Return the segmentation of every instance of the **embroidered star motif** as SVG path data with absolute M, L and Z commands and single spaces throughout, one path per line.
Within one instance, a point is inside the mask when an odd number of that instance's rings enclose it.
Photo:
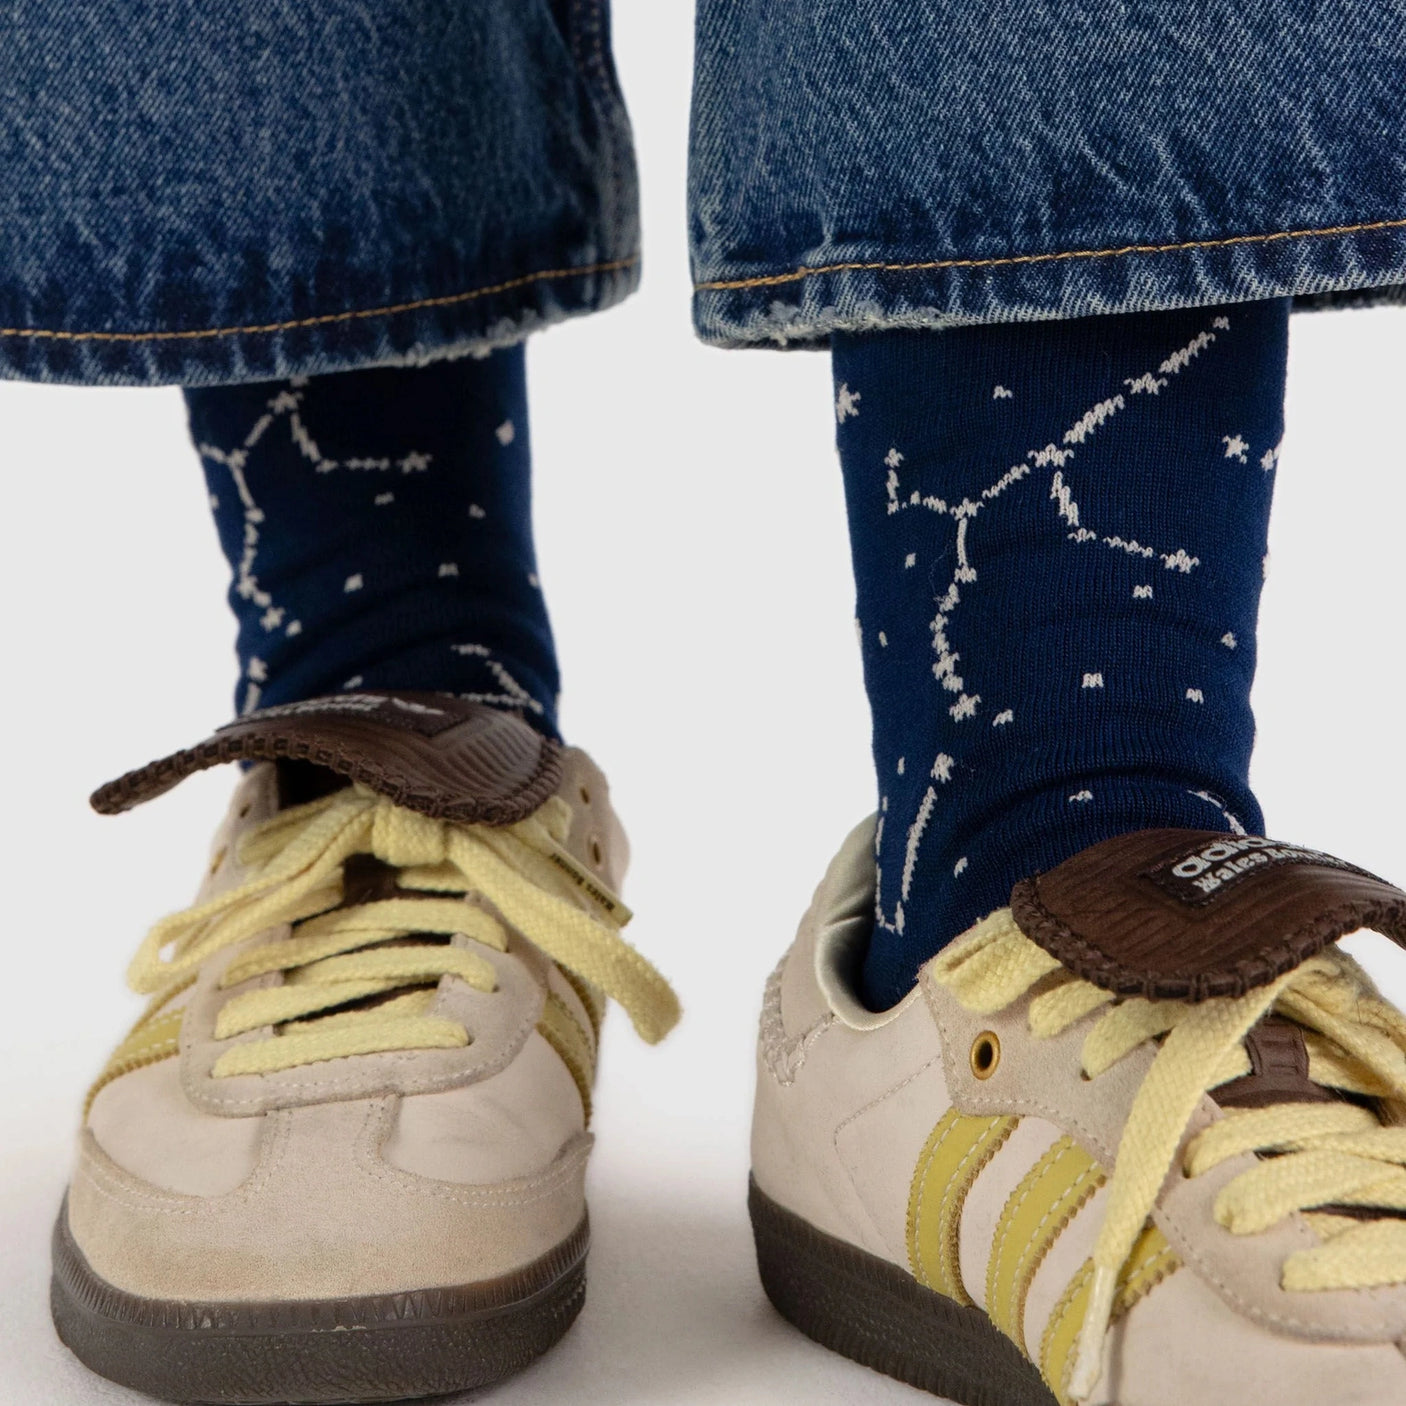
M 842 425 L 847 418 L 857 417 L 859 413 L 858 406 L 862 394 L 858 392 L 851 392 L 847 384 L 842 383 L 838 389 L 835 405 L 837 422 Z

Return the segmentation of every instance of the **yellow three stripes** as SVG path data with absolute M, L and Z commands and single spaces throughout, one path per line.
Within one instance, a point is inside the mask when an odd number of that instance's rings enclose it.
M 1019 1122 L 1015 1117 L 969 1117 L 950 1109 L 936 1125 L 922 1152 L 910 1193 L 907 1228 L 910 1263 L 919 1282 L 966 1305 L 973 1302 L 963 1287 L 958 1259 L 960 1220 L 965 1200 L 974 1181 Z
M 987 1311 L 996 1326 L 1026 1352 L 1024 1321 L 1026 1298 L 1035 1274 L 1052 1244 L 1084 1203 L 1106 1180 L 1092 1158 L 1066 1136 L 1059 1139 L 1035 1164 L 1009 1198 L 999 1220 L 988 1265 L 986 1291 Z
M 179 1054 L 179 1036 L 184 1013 L 183 1009 L 168 1010 L 164 1008 L 193 984 L 193 978 L 171 991 L 162 993 L 147 1009 L 112 1054 L 87 1094 L 84 1107 L 85 1120 L 98 1093 L 108 1084 L 124 1075 Z
M 1031 1358 L 1023 1326 L 1029 1289 L 1051 1246 L 1106 1178 L 1093 1159 L 1068 1136 L 1058 1139 L 1039 1159 L 1008 1198 L 996 1228 L 986 1276 L 986 1309 L 994 1324 Z M 910 1191 L 907 1230 L 910 1264 L 917 1281 L 966 1305 L 973 1302 L 962 1281 L 959 1260 L 960 1222 L 966 1198 L 979 1175 L 1020 1121 L 1013 1117 L 972 1117 L 950 1110 L 937 1123 L 920 1156 Z M 1075 1275 L 1057 1304 L 1041 1338 L 1039 1362 L 1042 1374 L 1064 1402 L 1063 1386 L 1086 1310 L 1093 1262 L 1088 1261 Z M 1114 1317 L 1121 1316 L 1180 1264 L 1156 1226 L 1147 1225 L 1119 1281 Z
M 1040 1363 L 1042 1376 L 1055 1392 L 1062 1406 L 1069 1406 L 1066 1384 L 1087 1306 L 1094 1262 L 1088 1259 L 1070 1282 L 1053 1310 L 1042 1337 Z M 1115 1321 L 1179 1266 L 1180 1262 L 1158 1229 L 1149 1222 L 1140 1236 L 1119 1279 L 1113 1312 Z
M 561 998 L 549 991 L 536 1029 L 556 1052 L 566 1066 L 577 1086 L 587 1122 L 591 1118 L 595 1055 L 594 1031 L 588 1033 Z

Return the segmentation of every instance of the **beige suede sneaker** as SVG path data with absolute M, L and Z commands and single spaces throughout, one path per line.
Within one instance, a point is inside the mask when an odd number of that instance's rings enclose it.
M 210 741 L 130 774 L 94 795 L 99 811 L 118 812 L 161 793 L 195 770 L 228 761 L 248 762 L 195 906 L 156 925 L 129 974 L 152 1001 L 89 1095 L 76 1171 L 55 1230 L 52 1309 L 60 1337 L 95 1372 L 169 1400 L 213 1403 L 334 1402 L 396 1399 L 480 1387 L 519 1369 L 563 1335 L 582 1304 L 587 1230 L 583 1185 L 597 1036 L 605 996 L 620 1001 L 646 1040 L 660 1039 L 678 1016 L 670 989 L 617 932 L 629 915 L 616 897 L 627 849 L 601 774 L 581 752 L 554 746 L 516 718 L 442 695 L 360 693 L 261 711 L 220 730 Z
M 923 967 L 918 988 L 889 1012 L 871 1013 L 852 994 L 873 906 L 872 825 L 861 826 L 840 850 L 767 991 L 761 1027 L 751 1204 L 762 1282 L 777 1309 L 816 1340 L 884 1372 L 970 1406 L 1082 1402 L 1131 1406 L 1381 1406 L 1406 1397 L 1406 1017 L 1382 999 L 1337 939 L 1363 927 L 1406 942 L 1406 893 L 1325 855 L 1255 837 L 1172 830 L 1141 832 L 1096 846 L 1014 890 L 1011 905 L 979 923 Z

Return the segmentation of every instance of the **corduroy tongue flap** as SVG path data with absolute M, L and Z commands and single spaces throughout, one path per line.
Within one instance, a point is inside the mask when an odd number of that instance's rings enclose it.
M 132 771 L 95 791 L 90 802 L 98 812 L 115 815 L 165 792 L 194 772 L 231 761 L 301 760 L 323 767 L 424 815 L 469 824 L 510 825 L 532 814 L 557 788 L 561 773 L 560 748 L 514 715 L 444 694 L 362 691 L 262 709 L 221 728 L 208 740 Z
M 1139 831 L 1094 845 L 1046 873 L 1017 884 L 1010 899 L 1013 915 L 1022 932 L 1079 977 L 1122 996 L 1199 1001 L 1218 996 L 1239 996 L 1286 973 L 1349 932 L 1368 927 L 1406 946 L 1406 892 L 1332 856 L 1262 837 L 1176 829 Z

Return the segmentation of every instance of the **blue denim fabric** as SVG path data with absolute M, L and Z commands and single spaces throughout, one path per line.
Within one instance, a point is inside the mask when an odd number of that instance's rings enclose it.
M 1137 311 L 1293 296 L 1303 303 L 1401 298 L 1406 280 L 1406 0 L 800 0 L 699 0 L 691 192 L 696 327 L 705 339 L 722 345 L 822 341 L 834 329 L 914 328 Z
M 609 54 L 607 0 L 8 0 L 0 47 L 0 376 L 71 382 L 213 384 L 415 361 L 516 340 L 532 328 L 620 300 L 637 281 L 636 184 L 629 130 Z

